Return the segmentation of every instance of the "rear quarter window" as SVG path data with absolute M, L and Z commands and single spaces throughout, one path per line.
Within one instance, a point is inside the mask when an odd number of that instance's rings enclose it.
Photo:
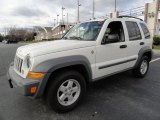
M 150 33 L 147 27 L 144 23 L 140 23 L 140 25 L 143 31 L 144 35 L 146 39 L 150 39 L 151 37 Z
M 126 21 L 127 30 L 128 30 L 129 39 L 130 41 L 141 40 L 142 38 L 140 30 L 137 23 L 135 22 L 130 21 Z

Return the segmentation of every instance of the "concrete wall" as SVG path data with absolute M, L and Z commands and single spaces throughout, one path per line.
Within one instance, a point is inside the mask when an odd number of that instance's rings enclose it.
M 53 28 L 52 29 L 52 37 L 58 39 L 56 38 L 61 38 L 70 28 L 71 27 L 73 26 L 71 25 L 62 25 L 60 24 L 58 25 Z
M 160 35 L 160 19 L 159 19 L 157 24 L 157 28 L 156 33 L 158 35 Z
M 113 18 L 115 18 L 119 16 L 119 12 L 117 11 L 112 12 L 114 13 L 110 13 L 110 17 Z
M 36 41 L 41 40 L 45 40 L 53 38 L 52 37 L 52 33 L 51 28 L 53 27 L 35 27 L 35 30 L 37 35 L 35 36 L 35 40 L 38 40 Z
M 150 3 L 145 4 L 144 15 L 142 14 L 141 16 L 137 16 L 137 17 L 142 19 L 147 23 L 148 27 L 151 32 L 152 36 L 156 35 L 160 35 L 160 11 L 159 13 L 160 8 L 158 7 L 160 7 L 159 0 L 156 0 Z M 110 14 L 111 19 L 112 18 L 117 17 L 119 16 L 119 12 L 114 12 Z M 138 6 L 137 8 L 139 8 Z M 134 12 L 133 10 L 132 12 Z
M 153 36 L 157 34 L 157 29 L 158 23 L 157 25 L 158 19 L 158 3 L 159 5 L 158 1 L 159 0 L 155 1 L 151 3 L 148 3 L 144 6 L 146 7 L 145 12 L 145 22 L 146 22 L 148 26 L 150 31 L 151 31 L 151 33 Z
M 38 35 L 35 36 L 35 40 L 39 41 L 40 40 L 46 39 L 47 35 L 46 37 L 46 32 L 44 30 L 40 30 L 35 33 Z

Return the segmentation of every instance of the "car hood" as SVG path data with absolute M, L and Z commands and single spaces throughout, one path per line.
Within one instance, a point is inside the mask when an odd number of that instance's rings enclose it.
M 71 50 L 81 48 L 94 46 L 97 43 L 94 41 L 86 41 L 70 40 L 57 40 L 55 41 L 44 42 L 36 43 L 32 44 L 23 46 L 18 48 L 17 53 L 18 54 L 23 57 L 29 54 L 34 57 L 37 56 L 58 52 L 69 50 Z

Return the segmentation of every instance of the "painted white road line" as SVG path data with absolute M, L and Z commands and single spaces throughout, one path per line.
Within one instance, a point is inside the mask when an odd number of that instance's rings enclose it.
M 157 62 L 156 61 L 160 60 L 160 58 L 158 58 L 153 60 L 149 63 Z

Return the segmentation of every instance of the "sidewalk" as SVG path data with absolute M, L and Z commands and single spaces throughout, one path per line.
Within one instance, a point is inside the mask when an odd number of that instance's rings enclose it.
M 154 54 L 160 54 L 160 50 L 154 49 L 153 50 Z

